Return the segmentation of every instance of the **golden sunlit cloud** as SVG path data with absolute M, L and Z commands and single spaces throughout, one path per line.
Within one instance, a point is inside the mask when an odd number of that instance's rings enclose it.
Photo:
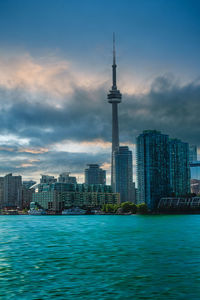
M 30 101 L 38 100 L 38 93 L 40 94 L 44 92 L 50 95 L 50 99 L 45 101 L 50 101 L 55 98 L 60 101 L 66 100 L 66 95 L 71 95 L 77 87 L 91 90 L 92 91 L 97 89 L 101 86 L 110 84 L 110 73 L 105 81 L 105 72 L 95 73 L 94 71 L 85 69 L 83 70 L 79 67 L 78 67 L 76 62 L 70 61 L 60 57 L 47 54 L 45 58 L 40 57 L 36 58 L 27 53 L 15 54 L 1 53 L 0 60 L 0 85 L 1 85 L 8 89 L 21 88 L 26 92 L 31 93 Z M 120 75 L 121 91 L 129 94 L 146 93 L 149 89 L 145 83 L 145 87 L 136 83 L 136 79 L 131 76 Z M 55 103 L 58 108 L 60 103 Z
M 4 53 L 1 53 L 0 62 L 0 85 L 1 85 L 9 89 L 17 88 L 21 88 L 33 94 L 36 93 L 46 92 L 54 97 L 62 99 L 67 94 L 73 93 L 75 85 L 86 89 L 88 88 L 92 89 L 97 88 L 105 82 L 104 76 L 94 76 L 94 73 L 88 72 L 85 69 L 83 73 L 75 67 L 72 62 L 56 57 L 48 56 L 44 59 L 39 58 L 37 59 L 32 57 L 28 52 L 20 55 L 8 55 Z
M 76 142 L 69 140 L 65 140 L 59 143 L 52 144 L 51 146 L 51 150 L 56 151 L 63 151 L 77 153 L 87 152 L 88 153 L 96 153 L 102 150 L 102 149 L 105 151 L 110 151 L 111 147 L 111 143 L 110 142 L 106 142 L 100 139 L 95 140 L 91 141 Z
M 33 149 L 29 148 L 22 148 L 18 150 L 18 152 L 25 153 L 40 154 L 48 152 L 49 150 L 46 148 Z
M 105 170 L 109 170 L 109 172 L 111 168 L 111 164 L 106 162 L 104 162 L 100 167 Z
M 18 166 L 15 167 L 17 168 L 25 168 L 33 166 L 33 164 L 29 163 L 24 163 Z

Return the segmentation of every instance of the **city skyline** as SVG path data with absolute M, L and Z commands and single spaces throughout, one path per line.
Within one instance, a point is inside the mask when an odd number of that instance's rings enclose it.
M 117 40 L 118 84 L 123 95 L 123 101 L 120 106 L 119 115 L 120 141 L 122 146 L 127 145 L 133 151 L 134 177 L 135 182 L 135 137 L 146 129 L 155 129 L 192 144 L 197 144 L 199 150 L 200 143 L 198 138 L 200 125 L 198 115 L 200 89 L 199 78 L 199 53 L 200 43 L 198 37 L 199 23 L 198 14 L 199 4 L 195 1 L 175 1 L 170 4 L 163 1 L 127 1 L 127 6 L 121 4 L 120 1 L 110 2 L 85 1 L 83 6 L 80 2 L 78 7 L 70 1 L 42 1 L 1 1 L 0 6 L 0 36 L 1 40 L 0 61 L 0 115 L 1 119 L 0 144 L 0 175 L 11 173 L 22 175 L 24 179 L 34 179 L 38 181 L 41 173 L 54 175 L 69 171 L 78 177 L 81 183 L 84 179 L 84 169 L 87 164 L 97 163 L 107 171 L 109 184 L 111 137 L 111 108 L 107 102 L 106 96 L 110 86 L 110 66 L 112 59 L 112 32 L 115 31 Z M 109 13 L 113 8 L 113 16 Z

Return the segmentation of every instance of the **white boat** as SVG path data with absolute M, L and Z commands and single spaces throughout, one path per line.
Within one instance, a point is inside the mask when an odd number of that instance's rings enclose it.
M 46 211 L 40 208 L 38 208 L 37 204 L 35 202 L 31 202 L 30 205 L 30 210 L 28 212 L 29 215 L 45 215 L 46 213 Z
M 76 207 L 74 208 L 66 209 L 62 211 L 62 215 L 84 215 L 86 212 L 86 210 L 82 209 L 78 208 L 80 207 Z
M 46 211 L 45 211 L 42 209 L 30 209 L 28 212 L 29 215 L 46 215 Z

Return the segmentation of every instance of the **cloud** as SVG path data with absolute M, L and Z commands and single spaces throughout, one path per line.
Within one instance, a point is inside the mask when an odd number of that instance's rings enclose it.
M 33 174 L 69 171 L 80 174 L 88 163 L 99 163 L 109 171 L 111 142 L 111 105 L 107 102 L 106 95 L 109 89 L 107 82 L 100 75 L 99 79 L 86 71 L 85 76 L 74 71 L 70 62 L 52 60 L 45 62 L 36 61 L 28 55 L 17 60 L 7 62 L 8 66 L 0 60 L 0 65 L 4 67 L 0 70 L 0 173 L 16 171 L 26 175 Z M 183 85 L 170 74 L 166 74 L 153 80 L 149 89 L 144 93 L 137 94 L 123 93 L 122 102 L 119 106 L 119 118 L 120 138 L 121 144 L 127 144 L 135 151 L 134 145 L 136 136 L 146 129 L 157 129 L 169 135 L 200 146 L 200 121 L 199 117 L 200 103 L 200 82 L 197 80 Z M 10 66 L 13 62 L 13 70 Z

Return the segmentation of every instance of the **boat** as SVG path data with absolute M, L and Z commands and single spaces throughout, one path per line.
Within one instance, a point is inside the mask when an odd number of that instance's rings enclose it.
M 46 211 L 42 209 L 30 209 L 28 212 L 29 215 L 46 215 Z
M 28 210 L 28 214 L 31 215 L 46 215 L 46 211 L 44 209 L 38 208 L 37 203 L 33 202 L 31 202 L 30 205 L 30 209 Z
M 62 211 L 62 215 L 83 215 L 87 212 L 85 211 L 87 210 L 81 209 L 78 207 L 74 207 L 76 208 L 72 208 L 66 209 Z

